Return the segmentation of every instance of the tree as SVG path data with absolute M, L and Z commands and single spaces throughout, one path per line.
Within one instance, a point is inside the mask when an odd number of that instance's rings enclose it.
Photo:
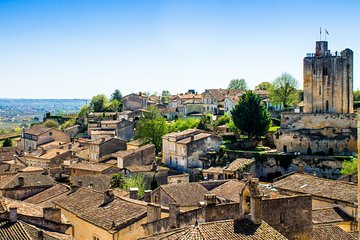
M 353 92 L 353 99 L 355 102 L 359 102 L 360 100 L 360 90 L 357 90 Z
M 270 126 L 271 120 L 270 114 L 266 107 L 262 102 L 261 98 L 257 95 L 251 91 L 248 91 L 240 97 L 238 103 L 231 112 L 233 121 L 236 127 L 240 130 L 248 134 L 248 138 L 252 140 L 256 138 L 265 134 L 268 130 Z
M 229 84 L 228 87 L 228 89 L 235 89 L 246 90 L 247 88 L 247 84 L 245 80 L 246 79 L 232 79 Z
M 216 126 L 220 126 L 228 124 L 230 122 L 231 118 L 228 114 L 224 114 L 224 115 L 218 118 L 216 122 Z
M 46 120 L 42 125 L 49 128 L 57 128 L 61 125 L 59 123 L 53 120 Z
M 270 89 L 270 100 L 271 102 L 276 104 L 280 104 L 280 106 L 286 109 L 289 106 L 297 101 L 298 101 L 298 91 L 297 93 L 298 82 L 293 76 L 288 73 L 283 73 L 280 77 L 276 78 L 272 83 L 272 87 Z
M 171 95 L 171 93 L 167 90 L 163 90 L 161 94 L 162 97 L 166 97 Z
M 345 175 L 349 175 L 354 173 L 357 172 L 358 168 L 358 160 L 359 159 L 355 158 L 352 160 L 342 162 L 342 165 L 341 174 Z
M 76 123 L 76 118 L 73 118 L 69 120 L 62 124 L 61 124 L 60 128 L 62 129 L 60 130 L 65 130 L 66 128 L 74 126 Z
M 10 138 L 6 138 L 3 142 L 2 148 L 3 147 L 11 147 L 12 145 L 12 140 Z
M 123 173 L 118 173 L 112 176 L 110 184 L 111 188 L 123 188 L 125 184 L 125 177 Z
M 119 89 L 116 89 L 112 94 L 110 100 L 111 101 L 116 100 L 120 102 L 122 102 L 122 95 Z
M 181 118 L 173 122 L 169 125 L 169 132 L 173 132 L 182 131 L 192 128 L 196 128 L 198 125 L 200 121 L 199 119 L 191 118 L 186 118 L 185 120 Z
M 91 111 L 90 107 L 87 103 L 87 105 L 84 105 L 80 110 L 78 114 L 78 116 L 83 118 L 86 117 L 87 117 L 87 116 Z
M 144 175 L 140 174 L 135 174 L 125 179 L 125 183 L 122 188 L 126 190 L 129 190 L 134 187 L 138 188 L 138 198 L 142 198 L 144 195 L 145 190 L 146 188 L 146 184 Z
M 104 110 L 106 111 L 115 112 L 117 111 L 121 111 L 122 106 L 121 102 L 116 99 L 113 100 L 106 105 Z
M 269 90 L 271 88 L 272 84 L 269 82 L 263 82 L 259 84 L 255 87 L 255 89 L 262 90 Z
M 136 126 L 136 131 L 135 138 L 142 140 L 145 143 L 152 143 L 155 145 L 156 151 L 157 153 L 161 152 L 162 140 L 162 136 L 166 134 L 167 132 L 167 125 L 165 120 L 160 114 L 154 107 L 150 107 L 148 112 L 144 113 L 144 117 L 140 118 Z
M 103 94 L 99 94 L 99 95 L 94 96 L 91 101 L 89 106 L 92 111 L 97 112 L 101 112 L 105 111 L 106 107 L 109 103 L 109 99 Z

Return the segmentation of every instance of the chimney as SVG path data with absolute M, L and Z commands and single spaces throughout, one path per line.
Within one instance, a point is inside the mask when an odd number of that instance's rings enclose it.
M 138 199 L 138 191 L 139 191 L 137 187 L 133 187 L 129 189 L 130 191 L 130 198 L 133 199 Z
M 304 173 L 304 167 L 305 169 L 304 164 L 300 163 L 298 166 L 298 172 L 302 174 Z
M 46 207 L 44 208 L 43 209 L 43 218 L 46 220 L 53 221 L 51 222 L 61 223 L 61 210 L 60 208 Z
M 43 234 L 44 236 L 43 231 L 39 230 L 37 236 L 38 234 L 37 239 L 39 240 L 43 240 L 44 238 Z
M 20 187 L 24 186 L 24 178 L 22 177 L 18 177 L 18 187 Z
M 78 180 L 78 184 L 77 185 L 79 188 L 83 186 L 83 184 L 82 180 Z
M 9 212 L 9 220 L 12 224 L 13 223 L 17 222 L 17 208 L 15 207 L 10 207 Z
M 179 221 L 180 209 L 180 205 L 176 203 L 171 203 L 169 206 L 169 221 L 170 229 L 177 228 L 179 227 Z
M 194 140 L 194 135 L 191 135 L 191 142 L 195 141 Z
M 261 203 L 262 197 L 260 191 L 258 187 L 259 183 L 259 179 L 257 178 L 253 178 L 248 181 L 247 182 L 243 190 L 241 191 L 240 196 L 240 219 L 247 218 L 249 218 L 255 225 L 261 224 L 262 220 L 262 214 Z
M 209 206 L 216 205 L 217 200 L 216 195 L 217 194 L 204 194 L 204 199 L 208 207 Z
M 148 223 L 157 221 L 158 220 L 161 218 L 161 206 L 156 204 L 150 203 L 147 206 L 147 221 Z
M 72 193 L 76 192 L 76 191 L 78 187 L 75 185 L 71 185 L 70 188 L 70 193 Z
M 150 203 L 151 201 L 151 196 L 152 190 L 145 190 L 144 193 L 144 201 Z
M 101 142 L 105 142 L 105 137 L 102 137 L 101 140 Z
M 113 190 L 111 189 L 109 189 L 105 191 L 104 194 L 104 200 L 103 205 L 106 205 L 114 200 L 115 197 L 114 196 Z

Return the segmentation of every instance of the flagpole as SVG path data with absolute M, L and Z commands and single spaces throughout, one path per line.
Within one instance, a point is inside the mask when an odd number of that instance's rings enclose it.
M 321 27 L 320 28 L 320 42 L 322 40 L 322 36 Z

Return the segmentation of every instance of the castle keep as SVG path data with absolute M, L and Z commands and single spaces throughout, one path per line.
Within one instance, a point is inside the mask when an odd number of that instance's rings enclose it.
M 328 48 L 328 41 L 318 41 L 316 44 L 316 51 L 307 55 L 304 59 L 304 113 L 282 113 L 281 118 L 281 127 L 276 133 L 274 139 L 278 152 L 298 152 L 305 154 L 348 155 L 357 151 L 357 134 L 356 130 L 357 124 L 357 120 L 356 116 L 353 112 L 353 51 L 349 49 L 344 49 L 339 55 L 336 51 L 333 55 Z
M 307 55 L 304 59 L 304 112 L 309 113 L 353 113 L 353 51 L 349 49 L 342 50 L 339 56 L 337 52 L 333 55 L 328 48 L 328 41 L 316 41 L 316 51 Z

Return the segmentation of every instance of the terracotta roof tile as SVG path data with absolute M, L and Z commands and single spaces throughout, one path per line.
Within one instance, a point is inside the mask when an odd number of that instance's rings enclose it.
M 41 125 L 36 125 L 26 130 L 25 131 L 26 134 L 37 135 L 41 135 L 41 134 L 51 130 L 52 128 L 45 127 Z
M 315 240 L 356 240 L 357 238 L 341 229 L 340 227 L 333 225 L 315 225 L 313 226 L 312 239 Z
M 72 164 L 68 167 L 71 169 L 75 169 L 82 170 L 92 171 L 101 172 L 110 168 L 113 168 L 114 166 L 106 164 L 96 163 L 80 162 L 82 163 L 78 163 Z
M 104 205 L 104 193 L 103 193 L 86 188 L 79 188 L 78 190 L 72 193 L 55 200 L 54 203 L 62 208 L 73 213 L 78 217 L 104 229 L 108 230 L 114 229 L 114 224 L 116 229 L 121 229 L 145 217 L 147 209 L 145 204 L 142 204 L 138 201 L 127 200 L 124 198 L 114 197 L 114 200 L 109 203 Z
M 258 225 L 253 224 L 250 220 L 245 219 L 237 221 L 231 220 L 217 221 L 215 222 L 201 223 L 197 226 L 191 226 L 179 229 L 172 230 L 168 232 L 158 234 L 148 237 L 141 239 L 156 240 L 164 239 L 173 240 L 240 240 L 286 240 L 286 238 L 278 232 L 265 222 L 263 220 L 262 224 Z
M 55 181 L 51 176 L 42 174 L 43 173 L 35 172 L 21 172 L 14 175 L 1 178 L 0 179 L 0 189 L 10 189 L 14 188 L 18 186 L 18 180 L 19 176 L 24 178 L 24 183 L 23 187 L 35 187 L 46 186 L 50 187 L 54 185 L 55 185 Z
M 351 221 L 354 219 L 349 215 L 344 211 L 344 210 L 339 207 L 331 207 L 327 208 L 315 209 L 312 212 L 312 220 L 314 224 L 334 223 L 339 222 L 347 221 Z
M 197 206 L 199 202 L 204 200 L 204 194 L 206 194 L 210 192 L 204 187 L 200 184 L 195 182 L 193 183 L 184 183 L 165 185 L 161 185 L 160 188 L 162 188 L 174 201 L 182 206 Z
M 50 201 L 60 196 L 69 192 L 70 192 L 70 188 L 63 184 L 56 184 L 56 185 L 43 191 L 28 198 L 23 201 L 25 202 L 35 204 L 43 206 L 51 206 L 52 204 Z
M 239 202 L 240 194 L 240 193 L 245 186 L 245 183 L 241 181 L 240 181 L 231 180 L 211 190 L 210 193 L 215 194 L 220 197 L 234 202 Z
M 236 171 L 240 169 L 242 169 L 255 162 L 255 160 L 254 159 L 239 158 L 237 159 L 236 159 L 232 162 L 231 162 L 229 166 L 225 168 L 225 170 L 232 171 Z
M 99 175 L 94 175 L 78 176 L 74 176 L 70 177 L 70 181 L 75 185 L 79 185 L 78 184 L 80 180 L 82 182 L 82 186 L 85 187 L 91 188 L 98 191 L 104 191 L 108 189 L 109 189 L 111 181 L 112 174 L 103 174 Z
M 301 193 L 310 194 L 314 196 L 340 201 L 346 202 L 351 204 L 357 201 L 357 185 L 345 182 L 339 181 L 320 178 L 309 175 L 296 173 L 289 176 L 285 178 L 273 183 L 274 187 L 280 190 L 289 191 L 296 193 Z

